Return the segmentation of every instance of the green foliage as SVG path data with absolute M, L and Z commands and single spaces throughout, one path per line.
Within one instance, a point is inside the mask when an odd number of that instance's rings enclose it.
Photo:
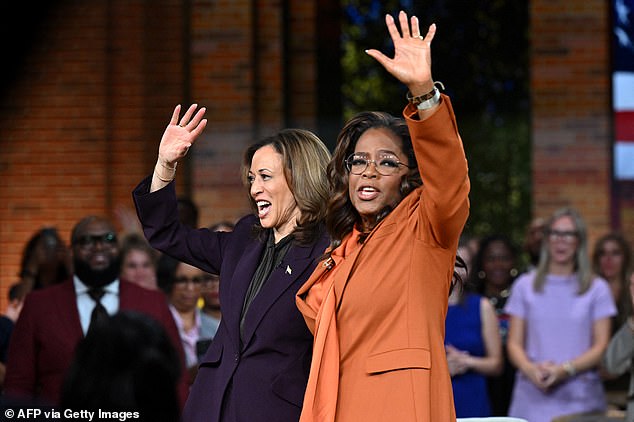
M 342 38 L 342 88 L 344 115 L 346 119 L 363 110 L 384 110 L 396 115 L 400 114 L 405 102 L 405 89 L 363 50 L 374 47 L 389 56 L 393 55 L 393 47 L 385 26 L 384 17 L 387 12 L 395 15 L 401 9 L 418 16 L 421 23 L 421 32 L 434 21 L 439 28 L 432 47 L 434 75 L 445 84 L 455 109 L 469 164 L 471 183 L 471 214 L 465 231 L 478 236 L 499 233 L 508 234 L 518 245 L 522 240 L 531 212 L 531 172 L 528 98 L 528 5 L 526 0 L 474 0 L 467 2 L 455 0 L 420 2 L 405 1 L 343 0 L 344 18 Z

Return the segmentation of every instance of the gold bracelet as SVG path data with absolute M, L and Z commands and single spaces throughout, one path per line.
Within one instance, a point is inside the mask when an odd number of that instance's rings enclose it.
M 159 160 L 156 161 L 160 164 L 160 165 L 166 169 L 170 170 L 174 172 L 176 171 L 176 168 L 178 163 L 177 161 L 174 165 L 174 167 L 170 167 L 166 165 L 163 161 Z
M 154 173 L 159 180 L 165 183 L 169 183 L 174 179 L 176 171 L 176 164 L 173 168 L 169 167 L 159 160 L 156 162 L 162 167 L 168 170 L 172 171 L 172 176 L 170 179 L 166 179 L 162 177 L 161 178 L 160 172 L 158 172 L 155 167 Z
M 169 183 L 173 181 L 175 179 L 164 179 L 157 173 L 159 172 L 156 172 L 154 173 L 159 180 L 165 183 Z

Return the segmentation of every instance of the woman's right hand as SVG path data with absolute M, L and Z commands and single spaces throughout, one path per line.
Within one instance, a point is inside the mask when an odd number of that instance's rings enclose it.
M 203 131 L 207 123 L 207 119 L 202 119 L 207 109 L 203 107 L 195 113 L 198 105 L 193 103 L 179 120 L 181 109 L 181 105 L 176 106 L 172 115 L 170 122 L 165 130 L 160 143 L 158 157 L 159 163 L 168 167 L 174 168 L 177 162 L 185 156 L 193 143 Z
M 549 385 L 547 384 L 549 373 L 543 364 L 539 364 L 531 363 L 529 367 L 523 371 L 524 375 L 538 388 L 544 392 L 547 392 Z

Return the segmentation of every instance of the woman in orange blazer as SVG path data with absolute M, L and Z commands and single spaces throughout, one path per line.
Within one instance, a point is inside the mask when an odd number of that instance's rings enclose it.
M 367 52 L 410 89 L 409 102 L 403 113 L 405 120 L 384 113 L 365 112 L 353 117 L 339 134 L 337 147 L 328 168 L 333 194 L 328 206 L 327 226 L 333 240 L 324 260 L 297 294 L 297 304 L 315 337 L 309 379 L 300 420 L 304 422 L 355 421 L 420 421 L 441 422 L 455 420 L 451 383 L 444 350 L 445 319 L 458 240 L 469 211 L 469 184 L 467 163 L 449 98 L 440 94 L 432 79 L 430 46 L 437 27 L 432 24 L 424 37 L 420 36 L 418 19 L 400 12 L 400 34 L 391 15 L 385 18 L 395 49 L 393 60 L 373 49 Z

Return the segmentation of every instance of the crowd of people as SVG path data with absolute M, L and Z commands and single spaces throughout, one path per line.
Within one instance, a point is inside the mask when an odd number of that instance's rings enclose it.
M 174 183 L 178 165 L 206 128 L 205 108 L 177 106 L 161 138 L 155 170 L 133 189 L 136 217 L 119 211 L 119 232 L 109 218 L 87 215 L 73 227 L 68 247 L 55 228 L 40 229 L 25 246 L 19 280 L 9 291 L 10 305 L 0 323 L 0 378 L 3 406 L 41 406 L 137 413 L 144 420 L 171 421 L 450 421 L 458 417 L 512 416 L 532 422 L 550 422 L 576 416 L 603 417 L 609 409 L 625 411 L 634 419 L 632 364 L 634 353 L 633 283 L 629 243 L 617 232 L 601 237 L 591 249 L 584 220 L 576 210 L 568 207 L 529 223 L 524 250 L 529 265 L 519 268 L 520 252 L 504 233 L 478 238 L 467 234 L 470 183 L 466 158 L 450 98 L 441 93 L 431 74 L 431 47 L 437 26 L 422 32 L 417 18 L 401 12 L 396 19 L 387 14 L 386 26 L 394 46 L 393 58 L 371 48 L 365 52 L 409 90 L 402 118 L 383 112 L 361 112 L 343 126 L 332 154 L 312 131 L 287 128 L 255 142 L 245 152 L 241 171 L 253 212 L 234 222 L 201 227 L 195 202 L 178 197 Z

